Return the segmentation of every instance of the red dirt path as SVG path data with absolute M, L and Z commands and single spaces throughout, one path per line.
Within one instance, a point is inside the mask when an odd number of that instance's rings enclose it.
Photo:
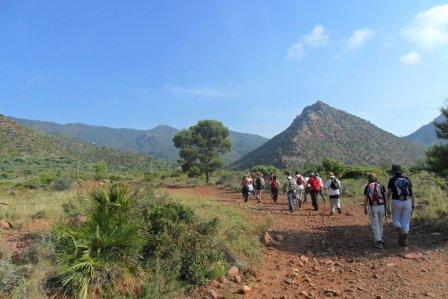
M 245 275 L 241 284 L 231 283 L 223 284 L 215 282 L 211 285 L 221 297 L 239 297 L 239 291 L 243 285 L 247 285 L 252 289 L 243 297 L 248 298 L 320 298 L 336 296 L 344 298 L 448 298 L 448 235 L 432 232 L 423 227 L 414 227 L 410 239 L 411 246 L 405 249 L 398 246 L 394 232 L 388 224 L 385 230 L 386 250 L 373 250 L 367 216 L 363 214 L 359 199 L 346 200 L 343 208 L 344 214 L 330 217 L 326 206 L 321 201 L 321 211 L 317 212 L 312 211 L 309 203 L 294 213 L 287 212 L 285 195 L 281 195 L 279 206 L 272 204 L 268 195 L 263 196 L 265 203 L 258 205 L 254 199 L 245 204 L 238 193 L 220 190 L 211 187 L 167 189 L 168 193 L 182 194 L 213 198 L 224 204 L 240 208 L 248 207 L 255 221 L 269 217 L 272 221 L 271 236 L 280 235 L 285 239 L 264 250 L 262 263 L 254 266 L 252 275 Z

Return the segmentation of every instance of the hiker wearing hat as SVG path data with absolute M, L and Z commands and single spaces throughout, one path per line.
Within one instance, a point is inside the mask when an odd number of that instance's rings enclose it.
M 321 190 L 321 184 L 317 177 L 313 172 L 311 175 L 310 173 L 310 180 L 309 178 L 308 183 L 310 186 L 310 191 L 312 203 L 313 207 L 315 211 L 318 211 L 318 204 L 317 197 Z
M 373 235 L 375 242 L 375 247 L 379 249 L 384 249 L 384 243 L 383 220 L 385 219 L 386 211 L 390 215 L 390 209 L 387 203 L 386 191 L 384 186 L 377 182 L 377 176 L 372 173 L 368 175 L 368 184 L 365 188 L 364 193 L 365 198 L 364 203 L 364 213 L 369 216 L 371 223 L 371 227 Z
M 340 182 L 331 171 L 327 176 L 327 180 L 324 185 L 324 187 L 328 190 L 330 203 L 330 215 L 334 215 L 335 211 L 337 210 L 339 214 L 342 214 L 341 204 L 340 197 L 340 186 L 341 186 Z
M 411 181 L 407 177 L 403 176 L 401 167 L 397 165 L 393 165 L 391 171 L 393 177 L 389 180 L 387 196 L 388 200 L 392 199 L 391 203 L 392 209 L 392 222 L 398 233 L 398 241 L 401 246 L 407 246 L 407 238 L 410 228 L 410 221 L 414 207 L 415 202 L 414 200 Z

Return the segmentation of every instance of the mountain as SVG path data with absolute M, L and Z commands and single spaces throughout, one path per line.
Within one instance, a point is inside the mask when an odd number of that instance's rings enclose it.
M 422 127 L 413 133 L 403 138 L 405 138 L 405 139 L 419 144 L 426 147 L 436 144 L 441 143 L 447 143 L 447 141 L 443 139 L 438 138 L 436 134 L 435 129 L 434 122 L 441 122 L 445 121 L 445 116 L 441 115 L 438 117 L 432 122 Z
M 305 108 L 287 129 L 230 166 L 234 168 L 245 168 L 260 164 L 273 165 L 278 167 L 301 166 L 307 163 L 320 163 L 326 156 L 352 165 L 372 165 L 396 163 L 406 165 L 410 165 L 423 156 L 424 151 L 422 147 L 402 139 L 379 128 L 367 121 L 343 111 L 334 108 L 318 100 L 318 102 Z
M 111 148 L 148 154 L 159 159 L 167 161 L 174 162 L 179 158 L 178 151 L 174 146 L 172 138 L 179 130 L 166 125 L 161 125 L 149 130 L 125 129 L 89 125 L 78 123 L 68 124 L 64 125 L 51 122 L 30 120 L 17 118 L 11 118 L 26 126 L 48 132 L 72 138 Z M 231 131 L 229 137 L 232 143 L 232 150 L 223 156 L 224 162 L 229 164 L 239 159 L 249 152 L 266 142 L 268 139 L 258 135 L 248 134 Z
M 43 170 L 51 166 L 58 166 L 59 169 L 63 169 L 77 167 L 79 162 L 82 167 L 89 167 L 98 161 L 103 160 L 107 162 L 110 170 L 121 170 L 125 171 L 134 170 L 148 171 L 157 168 L 165 167 L 166 165 L 156 159 L 143 154 L 132 153 L 128 152 L 96 146 L 65 137 L 51 134 L 23 126 L 12 120 L 4 116 L 0 115 L 0 160 L 0 169 L 6 165 L 18 166 L 19 164 L 24 165 L 28 168 L 37 168 Z

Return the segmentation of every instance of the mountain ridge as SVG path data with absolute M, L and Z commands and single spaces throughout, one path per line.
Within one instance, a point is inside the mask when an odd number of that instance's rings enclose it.
M 441 114 L 431 122 L 421 127 L 417 130 L 409 135 L 404 137 L 405 139 L 410 141 L 415 142 L 423 146 L 428 147 L 437 144 L 443 143 L 447 143 L 448 141 L 443 139 L 438 138 L 435 129 L 434 122 L 441 122 L 445 121 L 445 117 Z
M 160 125 L 148 130 L 143 130 L 128 128 L 116 128 L 78 123 L 61 124 L 53 122 L 26 119 L 11 117 L 15 121 L 32 128 L 77 139 L 83 141 L 121 150 L 125 150 L 140 153 L 145 153 L 165 161 L 174 162 L 179 158 L 178 151 L 174 146 L 172 139 L 179 129 L 166 125 Z M 267 141 L 268 139 L 259 135 L 230 131 L 230 139 L 233 146 L 231 152 L 224 154 L 223 158 L 226 164 L 230 164 Z
M 330 157 L 348 164 L 364 165 L 387 164 L 394 163 L 408 165 L 415 163 L 417 159 L 423 157 L 423 148 L 413 143 L 409 142 L 379 128 L 370 122 L 359 117 L 333 107 L 321 101 L 304 108 L 302 112 L 297 116 L 288 128 L 261 146 L 234 163 L 229 167 L 236 168 L 245 168 L 260 164 L 272 164 L 277 167 L 302 166 L 307 163 L 319 163 L 326 157 Z

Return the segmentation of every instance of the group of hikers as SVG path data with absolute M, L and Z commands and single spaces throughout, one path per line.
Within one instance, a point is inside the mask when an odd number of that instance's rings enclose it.
M 364 212 L 370 219 L 373 236 L 376 248 L 380 249 L 384 249 L 384 232 L 383 225 L 386 215 L 391 215 L 393 224 L 396 229 L 398 236 L 398 243 L 402 246 L 407 246 L 407 238 L 410 227 L 410 221 L 414 207 L 414 200 L 411 180 L 403 175 L 401 167 L 397 165 L 393 165 L 391 170 L 392 176 L 388 183 L 387 188 L 380 184 L 376 175 L 372 173 L 368 174 L 367 178 L 368 182 L 364 189 L 364 203 L 363 201 Z M 302 204 L 307 202 L 308 196 L 310 196 L 313 209 L 318 212 L 319 207 L 318 198 L 321 197 L 323 202 L 326 203 L 326 199 L 324 195 L 324 189 L 328 194 L 330 215 L 334 215 L 335 213 L 342 214 L 341 199 L 341 181 L 331 172 L 327 173 L 327 178 L 325 183 L 318 173 L 311 173 L 306 176 L 301 175 L 297 170 L 293 176 L 289 171 L 284 171 L 285 179 L 283 183 L 283 191 L 286 195 L 288 205 L 288 209 L 291 213 L 302 206 Z M 250 195 L 255 196 L 257 203 L 261 204 L 263 192 L 266 188 L 264 175 L 260 172 L 249 173 L 241 180 L 242 193 L 245 203 L 249 200 Z M 280 190 L 282 185 L 275 173 L 269 174 L 269 188 L 273 202 L 277 204 Z

